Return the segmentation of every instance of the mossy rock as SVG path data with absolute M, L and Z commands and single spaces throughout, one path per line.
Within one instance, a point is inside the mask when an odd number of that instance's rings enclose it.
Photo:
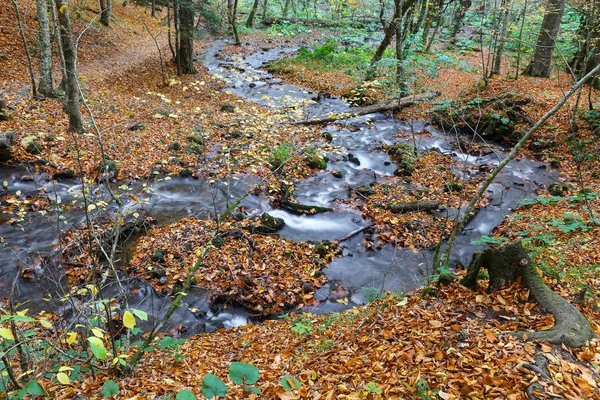
M 169 145 L 168 150 L 173 151 L 179 151 L 181 149 L 181 145 L 177 142 L 174 142 Z
M 333 139 L 333 137 L 331 133 L 329 132 L 324 132 L 322 135 L 323 139 L 324 139 L 329 142 L 331 142 Z
M 315 248 L 315 252 L 321 256 L 321 257 L 325 257 L 327 255 L 329 248 L 328 250 L 328 245 L 324 242 L 320 242 Z
M 72 179 L 75 177 L 75 173 L 74 171 L 70 169 L 67 169 L 60 172 L 54 174 L 53 177 L 54 180 Z
M 275 233 L 281 229 L 285 226 L 285 221 L 281 218 L 276 218 L 272 216 L 265 212 L 261 217 L 259 225 L 254 228 L 254 232 L 262 234 L 271 234 Z
M 304 158 L 304 160 L 310 169 L 318 169 L 323 170 L 327 168 L 327 163 L 323 157 L 320 157 L 316 155 L 309 155 Z
M 27 153 L 34 155 L 40 154 L 41 152 L 41 146 L 37 141 L 33 140 L 27 145 L 25 149 Z
M 160 263 L 164 263 L 164 253 L 162 250 L 158 250 L 154 252 L 150 258 L 153 262 Z
M 342 172 L 338 170 L 335 170 L 331 172 L 333 176 L 339 179 L 343 178 L 343 176 Z
M 566 191 L 568 191 L 568 186 L 560 183 L 552 183 L 549 187 L 548 189 L 550 194 L 553 196 L 563 197 L 564 196 Z
M 99 167 L 100 171 L 103 172 L 108 172 L 116 174 L 114 175 L 118 174 L 119 170 L 118 166 L 116 162 L 107 158 L 106 157 Z
M 464 189 L 464 185 L 460 182 L 454 181 L 452 180 L 447 183 L 446 184 L 444 190 L 446 192 L 459 192 L 463 190 Z
M 199 145 L 203 145 L 204 143 L 204 141 L 202 137 L 195 135 L 191 135 L 187 137 L 188 142 L 193 143 Z
M 231 113 L 235 112 L 236 108 L 231 103 L 227 102 L 222 104 L 221 105 L 221 111 L 226 112 L 231 112 Z
M 191 177 L 193 175 L 191 170 L 188 168 L 183 168 L 179 173 L 180 176 L 183 177 Z
M 349 153 L 347 157 L 349 161 L 355 164 L 356 165 L 360 165 L 360 160 L 351 153 Z

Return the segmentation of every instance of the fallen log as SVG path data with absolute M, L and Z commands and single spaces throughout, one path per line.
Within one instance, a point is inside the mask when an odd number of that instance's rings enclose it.
M 262 20 L 261 24 L 265 26 L 269 26 L 284 23 L 292 23 L 308 25 L 327 27 L 335 27 L 344 26 L 357 27 L 361 27 L 365 25 L 365 23 L 353 21 L 337 21 L 321 19 L 313 18 L 267 18 Z
M 406 202 L 394 204 L 389 204 L 384 208 L 398 214 L 403 213 L 412 212 L 429 211 L 433 210 L 438 209 L 440 205 L 439 201 L 432 200 L 430 201 L 418 201 Z
M 337 114 L 332 114 L 325 116 L 319 116 L 306 120 L 293 122 L 292 125 L 312 125 L 323 124 L 373 113 L 378 113 L 393 110 L 397 110 L 428 100 L 433 99 L 441 94 L 438 92 L 432 92 L 417 96 L 408 96 L 403 98 L 390 100 L 368 106 L 352 108 L 349 112 Z
M 475 252 L 468 267 L 466 276 L 460 282 L 465 286 L 474 290 L 477 286 L 477 280 L 480 268 L 487 268 L 489 275 L 489 282 L 488 291 L 494 291 L 514 283 L 518 277 L 522 277 L 523 287 L 530 289 L 530 297 L 537 301 L 541 307 L 552 314 L 555 320 L 555 324 L 551 329 L 534 332 L 515 332 L 514 334 L 526 340 L 542 340 L 554 344 L 563 344 L 569 347 L 580 347 L 596 336 L 594 331 L 590 324 L 578 309 L 564 298 L 547 286 L 539 274 L 526 249 L 525 249 L 519 241 L 497 248 L 490 248 L 483 251 Z
M 324 213 L 333 211 L 333 208 L 317 206 L 315 205 L 305 205 L 285 200 L 281 200 L 280 205 L 281 209 L 285 210 L 297 215 L 307 215 L 305 214 L 311 215 L 319 213 Z

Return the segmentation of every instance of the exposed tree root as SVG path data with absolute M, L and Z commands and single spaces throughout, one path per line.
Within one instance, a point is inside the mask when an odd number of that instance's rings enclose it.
M 477 278 L 480 268 L 483 267 L 487 269 L 490 277 L 488 290 L 493 291 L 514 283 L 519 276 L 523 278 L 523 286 L 530 290 L 530 296 L 538 302 L 541 307 L 551 313 L 555 319 L 555 326 L 549 330 L 534 332 L 515 332 L 514 334 L 522 338 L 530 340 L 541 340 L 556 344 L 563 344 L 569 347 L 580 347 L 596 336 L 593 328 L 577 308 L 547 286 L 539 274 L 527 251 L 520 242 L 515 242 L 499 248 L 491 248 L 474 254 L 467 272 L 461 283 L 473 290 L 477 285 Z

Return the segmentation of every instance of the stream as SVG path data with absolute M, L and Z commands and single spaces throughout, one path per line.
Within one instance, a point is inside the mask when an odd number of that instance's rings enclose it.
M 50 201 L 48 209 L 65 208 L 58 218 L 56 212 L 26 214 L 21 224 L 9 224 L 0 214 L 0 236 L 5 241 L 0 249 L 0 297 L 7 298 L 12 294 L 32 311 L 53 309 L 68 319 L 73 312 L 58 300 L 64 293 L 64 270 L 58 261 L 48 262 L 49 255 L 55 254 L 61 230 L 85 226 L 85 214 L 80 205 L 81 185 L 73 180 L 54 182 L 46 175 L 32 175 L 23 167 L 1 167 L 0 181 L 7 181 L 10 195 L 20 191 L 22 199 L 44 193 Z M 405 122 L 380 113 L 340 121 L 323 129 L 332 135 L 334 145 L 348 150 L 360 163 L 351 162 L 338 154 L 328 154 L 327 169 L 296 183 L 295 199 L 301 204 L 333 207 L 335 199 L 347 199 L 349 189 L 381 182 L 392 176 L 397 166 L 380 147 L 400 142 L 399 134 L 426 131 L 427 135 L 415 134 L 415 141 L 420 153 L 435 150 L 451 155 L 463 169 L 457 172 L 469 179 L 468 171 L 477 171 L 481 166 L 497 165 L 505 154 L 502 150 L 476 157 L 458 151 L 454 140 L 423 121 Z M 358 233 L 342 243 L 344 252 L 323 271 L 329 282 L 317 291 L 315 305 L 307 311 L 321 313 L 343 310 L 366 302 L 367 288 L 404 292 L 420 287 L 431 272 L 432 250 L 427 249 L 416 251 L 385 245 L 380 250 L 366 250 L 364 233 Z M 296 48 L 276 49 L 254 53 L 245 57 L 222 57 L 225 41 L 214 41 L 203 51 L 200 58 L 212 74 L 224 80 L 228 91 L 246 100 L 274 109 L 301 104 L 305 117 L 348 111 L 350 105 L 338 98 L 322 99 L 318 104 L 309 100 L 316 94 L 296 86 L 284 84 L 263 69 L 265 63 L 295 52 Z M 206 180 L 176 177 L 149 182 L 145 187 L 139 182 L 126 182 L 132 193 L 141 193 L 144 202 L 129 201 L 124 207 L 128 210 L 147 209 L 159 224 L 168 224 L 188 216 L 206 217 L 213 211 L 223 212 L 228 202 L 238 198 L 259 182 L 258 176 L 236 175 L 227 180 L 211 184 Z M 489 188 L 489 203 L 470 220 L 455 242 L 451 262 L 467 265 L 473 252 L 483 247 L 470 243 L 491 232 L 518 204 L 519 200 L 532 196 L 539 187 L 558 181 L 558 172 L 540 163 L 523 158 L 510 162 Z M 299 216 L 272 207 L 266 196 L 251 194 L 240 203 L 251 216 L 266 212 L 285 221 L 285 227 L 278 233 L 284 238 L 296 241 L 337 240 L 350 236 L 372 223 L 353 208 L 314 215 Z M 236 305 L 223 309 L 207 303 L 207 291 L 195 288 L 184 298 L 185 304 L 177 310 L 166 329 L 173 331 L 179 326 L 187 326 L 186 335 L 242 325 L 254 321 L 247 310 Z M 161 317 L 172 299 L 157 294 L 153 288 L 141 280 L 123 280 L 130 306 L 148 312 L 148 326 Z M 98 186 L 92 196 L 108 201 L 109 195 L 103 186 Z M 108 287 L 106 296 L 117 295 L 117 287 Z M 341 179 L 330 174 L 334 169 L 343 173 Z M 33 278 L 23 278 L 25 268 Z M 451 219 L 456 210 L 445 210 Z

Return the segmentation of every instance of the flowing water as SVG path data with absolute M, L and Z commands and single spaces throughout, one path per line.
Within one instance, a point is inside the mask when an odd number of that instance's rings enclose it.
M 361 230 L 371 224 L 356 210 L 350 209 L 307 216 L 298 216 L 279 209 L 272 209 L 268 200 L 260 195 L 250 195 L 241 203 L 252 216 L 267 212 L 286 221 L 286 226 L 278 233 L 283 237 L 294 241 L 335 240 L 351 237 L 343 242 L 343 254 L 323 270 L 329 282 L 316 293 L 317 304 L 309 311 L 319 313 L 341 310 L 366 302 L 364 287 L 392 291 L 408 291 L 423 285 L 423 279 L 431 273 L 432 250 L 411 251 L 388 245 L 379 250 L 367 250 L 363 244 L 365 238 Z M 12 293 L 32 310 L 53 308 L 68 317 L 71 311 L 59 301 L 47 302 L 48 293 L 54 293 L 54 299 L 61 296 L 63 288 L 61 277 L 64 273 L 59 262 L 44 263 L 58 246 L 59 231 L 85 225 L 85 215 L 80 206 L 68 204 L 81 201 L 81 186 L 75 181 L 53 182 L 45 175 L 32 176 L 23 168 L 0 168 L 0 181 L 8 181 L 9 192 L 21 191 L 21 197 L 43 194 L 51 201 L 48 214 L 30 213 L 21 224 L 0 223 L 0 236 L 5 240 L 0 252 L 0 295 L 5 298 Z M 505 154 L 500 150 L 485 156 L 476 157 L 457 151 L 452 139 L 422 121 L 406 122 L 380 113 L 343 121 L 343 127 L 331 125 L 323 128 L 333 136 L 332 144 L 351 153 L 360 163 L 353 162 L 338 154 L 329 154 L 327 169 L 296 183 L 295 199 L 302 204 L 331 207 L 336 199 L 347 199 L 348 189 L 383 181 L 394 173 L 396 166 L 381 147 L 399 142 L 399 134 L 427 131 L 427 135 L 415 135 L 416 144 L 421 154 L 434 149 L 452 155 L 462 170 L 457 172 L 469 178 L 469 171 L 476 171 L 482 166 L 496 165 Z M 210 72 L 226 81 L 229 91 L 244 99 L 275 109 L 300 104 L 305 117 L 348 111 L 349 105 L 338 98 L 324 99 L 317 103 L 310 101 L 314 94 L 303 88 L 284 84 L 261 68 L 265 63 L 294 52 L 296 48 L 268 50 L 240 58 L 228 58 L 220 54 L 226 43 L 216 40 L 202 54 L 203 62 Z M 176 177 L 156 181 L 144 186 L 136 182 L 129 183 L 132 192 L 140 194 L 144 203 L 130 201 L 124 209 L 146 209 L 162 224 L 170 223 L 190 215 L 204 217 L 215 211 L 222 212 L 230 202 L 238 198 L 259 182 L 257 176 L 237 175 L 224 182 L 210 183 L 204 180 Z M 474 251 L 481 248 L 470 243 L 489 233 L 518 205 L 518 201 L 532 195 L 539 186 L 557 181 L 558 173 L 537 162 L 522 158 L 510 162 L 489 189 L 489 205 L 481 209 L 465 227 L 455 243 L 451 262 L 466 265 Z M 224 310 L 208 304 L 206 290 L 195 289 L 186 296 L 186 302 L 171 319 L 170 329 L 184 324 L 188 334 L 241 325 L 251 321 L 249 313 L 241 307 L 231 306 Z M 143 281 L 127 280 L 124 283 L 130 306 L 146 311 L 154 319 L 160 318 L 170 303 L 170 299 L 159 295 Z M 100 185 L 93 194 L 96 200 L 110 197 Z M 31 271 L 34 279 L 23 279 L 23 268 Z M 63 217 L 57 219 L 56 207 L 64 207 Z M 107 296 L 118 294 L 117 287 L 107 289 Z M 331 173 L 333 169 L 342 172 L 343 178 L 336 178 Z M 457 210 L 446 210 L 451 219 Z M 348 298 L 348 304 L 340 303 L 339 298 Z

